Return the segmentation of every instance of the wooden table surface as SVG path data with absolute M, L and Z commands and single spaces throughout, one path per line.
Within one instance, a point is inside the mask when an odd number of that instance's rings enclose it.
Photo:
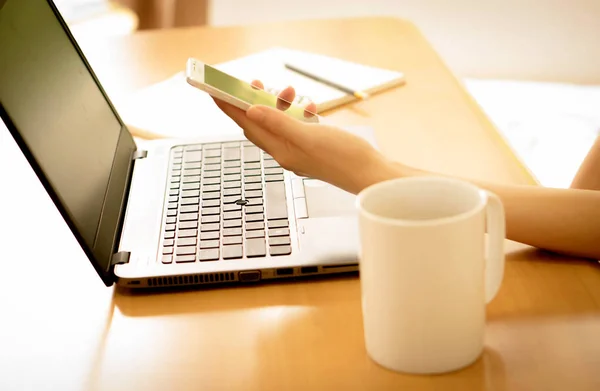
M 422 390 L 600 390 L 600 272 L 597 263 L 550 255 L 511 241 L 507 243 L 505 280 L 497 297 L 488 307 L 485 354 L 474 365 L 456 373 L 427 377 L 399 374 L 381 368 L 369 359 L 364 348 L 359 282 L 356 276 L 255 286 L 142 294 L 103 287 L 9 136 L 0 132 L 3 159 L 10 159 L 13 169 L 2 169 L 1 183 L 18 183 L 27 195 L 15 198 L 3 191 L 0 206 L 4 274 L 0 279 L 0 390 L 111 390 L 368 390 L 391 389 Z M 405 72 L 408 84 L 376 96 L 359 107 L 351 105 L 327 114 L 341 124 L 367 124 L 374 127 L 383 152 L 399 161 L 442 172 L 509 183 L 535 183 L 494 128 L 417 29 L 409 23 L 391 18 L 367 18 L 317 21 L 225 28 L 195 28 L 141 33 L 87 46 L 83 48 L 110 96 L 117 97 L 163 79 L 181 70 L 189 55 L 213 64 L 276 45 L 308 50 Z M 37 218 L 35 225 L 19 217 L 24 207 Z

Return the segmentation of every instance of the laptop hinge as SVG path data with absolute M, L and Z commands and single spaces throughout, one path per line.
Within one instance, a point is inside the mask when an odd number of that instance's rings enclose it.
M 147 150 L 137 150 L 133 153 L 132 160 L 133 160 L 146 158 L 148 153 Z
M 125 264 L 129 263 L 130 256 L 130 252 L 122 251 L 121 251 L 114 254 L 113 255 L 111 259 L 111 265 L 115 266 L 116 265 Z

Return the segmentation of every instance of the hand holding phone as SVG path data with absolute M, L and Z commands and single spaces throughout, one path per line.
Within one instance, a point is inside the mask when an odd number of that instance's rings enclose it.
M 187 62 L 186 71 L 186 79 L 189 84 L 206 92 L 215 98 L 228 103 L 245 111 L 253 105 L 258 104 L 276 108 L 297 119 L 307 122 L 318 122 L 318 115 L 295 103 L 285 100 L 281 96 L 277 96 L 236 78 L 199 61 L 193 58 L 189 58 Z

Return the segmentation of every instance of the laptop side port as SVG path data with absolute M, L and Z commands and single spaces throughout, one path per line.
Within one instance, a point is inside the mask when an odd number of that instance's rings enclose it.
M 258 270 L 250 270 L 246 271 L 242 271 L 238 272 L 238 280 L 241 282 L 255 282 L 260 280 L 261 278 L 261 272 Z
M 301 273 L 304 274 L 308 274 L 317 273 L 318 271 L 318 266 L 304 266 L 306 267 L 301 267 Z
M 276 271 L 276 275 L 279 276 L 286 276 L 293 275 L 294 273 L 294 269 L 292 268 L 278 268 Z

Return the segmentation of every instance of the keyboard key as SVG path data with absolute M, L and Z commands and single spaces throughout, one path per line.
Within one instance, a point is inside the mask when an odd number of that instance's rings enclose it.
M 182 190 L 199 190 L 200 188 L 200 183 L 198 182 L 194 182 L 196 183 L 184 183 L 182 187 Z
M 199 260 L 202 261 L 210 261 L 219 260 L 219 249 L 217 248 L 214 248 L 210 249 L 206 249 L 200 250 L 199 255 Z
M 213 207 L 211 208 L 203 208 L 201 211 L 202 216 L 215 215 L 219 215 L 220 213 L 220 208 L 218 207 Z
M 242 146 L 254 146 L 254 145 L 251 141 L 245 140 L 247 141 L 242 141 Z
M 177 215 L 177 210 L 175 209 L 170 209 L 168 210 L 167 211 L 167 217 L 173 217 Z
M 259 162 L 260 160 L 260 151 L 258 147 L 254 146 L 243 147 L 243 155 L 244 159 L 242 160 L 246 163 L 253 162 Z
M 228 197 L 223 197 L 223 204 L 231 204 L 241 200 L 241 196 L 226 196 Z
M 195 262 L 196 258 L 195 259 L 195 255 L 187 255 L 183 256 L 179 256 L 175 257 L 175 262 L 178 263 L 186 263 Z
M 289 228 L 274 228 L 276 229 L 271 229 L 268 231 L 269 235 L 269 237 L 286 236 L 290 236 L 290 232 Z
M 262 182 L 262 178 L 259 176 L 250 176 L 244 178 L 244 183 L 248 184 L 249 183 L 258 183 Z
M 181 176 L 181 170 L 172 170 L 171 172 L 171 176 Z
M 212 207 L 216 207 L 220 206 L 220 200 L 218 199 L 214 199 L 210 200 L 206 200 L 202 201 L 202 207 L 205 208 Z
M 218 239 L 216 240 L 201 240 L 199 245 L 200 249 L 214 248 L 218 248 L 220 244 Z
M 282 174 L 283 174 L 283 168 L 279 167 L 276 167 L 272 168 L 266 168 L 264 171 L 265 175 Z
M 177 245 L 178 247 L 183 246 L 195 246 L 197 242 L 197 241 L 196 237 L 189 237 L 185 238 L 179 238 L 177 241 Z
M 207 164 L 205 165 L 204 166 L 204 171 L 220 171 L 221 169 L 221 165 L 219 164 Z
M 223 148 L 231 148 L 240 147 L 240 145 L 241 145 L 239 141 L 234 141 L 232 142 L 226 142 L 222 144 Z
M 209 178 L 220 177 L 221 175 L 221 171 L 219 170 L 220 171 L 214 170 L 216 171 L 205 171 L 203 175 L 204 178 Z
M 210 240 L 219 239 L 220 235 L 221 234 L 217 231 L 212 231 L 210 232 L 202 232 L 200 235 L 200 240 Z
M 171 196 L 168 198 L 168 202 L 170 203 L 174 203 L 178 202 L 179 198 L 176 196 Z
M 244 171 L 244 175 L 245 177 L 256 176 L 261 176 L 261 170 L 259 169 L 245 169 Z
M 187 163 L 190 162 L 201 162 L 202 160 L 202 151 L 185 151 L 183 161 Z
M 185 169 L 183 170 L 187 170 L 200 169 L 201 167 L 201 163 L 199 162 L 192 162 L 188 163 L 185 163 L 183 167 Z
M 185 170 L 183 175 L 185 176 L 183 177 L 192 176 L 200 176 L 201 174 L 201 170 L 199 169 L 188 169 L 190 170 Z
M 210 223 L 208 224 L 203 224 L 200 226 L 201 232 L 214 231 L 219 231 L 220 229 L 220 224 L 218 223 Z
M 257 206 L 246 206 L 244 209 L 246 214 L 264 213 L 262 212 L 264 212 L 262 204 Z
M 212 178 L 208 178 L 204 179 L 203 183 L 204 185 L 213 184 L 220 184 L 221 182 L 221 178 L 219 177 L 216 177 Z
M 178 182 L 174 183 L 170 183 L 169 185 L 169 189 L 179 189 L 180 187 L 180 183 Z
M 202 189 L 203 192 L 209 192 L 220 191 L 220 185 L 216 184 L 212 185 L 204 185 Z
M 232 195 L 240 196 L 241 194 L 241 188 L 232 188 L 228 189 L 224 189 L 223 191 L 223 195 L 226 196 L 234 196 Z
M 240 236 L 227 236 L 222 239 L 223 245 L 242 244 L 242 237 Z
M 289 226 L 287 218 L 286 220 L 274 220 L 268 221 L 268 227 L 269 229 L 274 228 L 285 228 Z
M 283 182 L 270 182 L 265 184 L 266 214 L 268 220 L 283 219 L 288 217 L 287 210 L 285 187 Z
M 163 255 L 161 259 L 161 262 L 164 264 L 171 264 L 173 259 L 172 255 Z
M 264 221 L 264 214 L 260 213 L 258 214 L 250 214 L 246 215 L 246 217 L 245 221 L 248 222 Z
M 169 255 L 173 254 L 173 248 L 172 246 L 170 247 L 164 247 L 162 253 L 164 255 Z
M 210 150 L 204 151 L 204 155 L 206 158 L 221 157 L 221 150 L 219 149 L 212 149 Z
M 242 218 L 242 214 L 241 211 L 232 211 L 228 212 L 224 212 L 223 215 L 223 219 L 226 220 L 236 219 L 240 219 Z
M 246 231 L 246 238 L 263 238 L 265 237 L 265 233 L 264 230 L 254 230 L 252 231 Z
M 245 169 L 260 169 L 261 167 L 261 166 L 260 162 L 257 162 L 253 163 L 246 163 L 244 166 Z
M 181 205 L 198 205 L 199 203 L 199 197 L 193 197 L 191 198 L 183 198 L 181 202 Z
M 238 148 L 228 148 L 224 150 L 223 156 L 223 160 L 225 161 L 240 160 L 241 156 L 241 150 Z
M 226 246 L 222 246 L 222 253 L 223 259 L 233 259 L 242 258 L 243 252 L 243 250 L 242 245 L 230 245 Z
M 176 183 L 180 182 L 181 177 L 179 176 L 173 176 L 170 178 L 170 182 L 172 183 Z
M 265 182 L 277 182 L 285 180 L 283 174 L 277 174 L 273 175 L 265 175 Z
M 287 255 L 291 254 L 291 246 L 287 245 L 282 245 L 284 246 L 270 246 L 269 249 L 270 255 L 273 256 Z
M 181 215 L 180 213 L 179 220 L 182 221 L 197 221 L 198 219 L 198 213 L 182 213 Z
M 179 223 L 178 228 L 179 230 L 192 229 L 197 229 L 198 225 L 198 221 L 185 221 Z
M 248 198 L 259 198 L 263 196 L 263 194 L 262 190 L 250 190 L 245 192 L 245 197 Z
M 196 253 L 196 247 L 194 246 L 186 246 L 182 247 L 177 247 L 176 250 L 176 255 L 195 255 Z
M 170 232 L 165 232 L 164 237 L 163 235 L 164 239 L 173 239 L 175 236 L 175 232 L 173 231 L 168 231 Z
M 270 155 L 263 151 L 263 160 L 273 160 L 274 158 Z
M 252 206 L 263 205 L 263 198 L 257 197 L 259 198 L 252 198 L 248 199 L 248 202 L 246 206 Z
M 241 166 L 241 162 L 239 161 L 226 161 L 224 162 L 223 163 L 223 167 L 227 168 L 232 167 L 239 167 Z
M 178 238 L 191 237 L 196 237 L 197 235 L 197 229 L 184 229 L 182 230 L 180 229 L 177 234 Z
M 184 190 L 186 191 L 182 191 L 181 196 L 183 198 L 195 197 L 199 197 L 200 193 L 200 190 Z
M 260 257 L 266 255 L 266 249 L 265 240 L 262 238 L 253 238 L 247 239 L 245 241 L 246 257 Z
M 169 196 L 178 196 L 179 194 L 179 189 L 170 189 L 169 192 Z
M 166 224 L 165 227 L 165 231 L 174 231 L 175 229 L 175 224 Z
M 241 168 L 239 167 L 230 167 L 228 168 L 224 168 L 223 170 L 223 174 L 226 175 L 240 174 L 241 172 Z
M 253 222 L 249 223 L 245 223 L 247 224 L 245 226 L 247 231 L 254 230 L 264 230 L 264 222 Z
M 220 216 L 218 215 L 209 215 L 207 216 L 202 216 L 201 221 L 202 224 L 215 223 L 221 222 L 220 221 Z
M 180 212 L 183 213 L 191 213 L 198 212 L 199 208 L 200 207 L 196 204 L 197 205 L 182 205 L 180 209 Z
M 191 183 L 200 182 L 200 176 L 186 176 L 188 177 L 183 177 L 182 183 Z
M 241 178 L 240 174 L 229 174 L 223 176 L 223 181 L 227 182 L 234 181 L 240 181 L 241 179 Z
M 182 158 L 180 157 L 176 157 L 178 158 L 173 158 L 172 161 L 173 164 L 181 164 L 182 162 Z
M 229 228 L 223 230 L 223 236 L 241 236 L 242 234 L 242 229 L 240 228 Z
M 184 150 L 187 151 L 197 151 L 202 149 L 202 145 L 200 144 L 194 144 L 192 145 L 188 145 L 184 147 Z
M 268 168 L 280 167 L 280 165 L 274 160 L 266 160 L 263 162 L 265 170 Z
M 223 187 L 224 189 L 237 188 L 241 188 L 241 182 L 239 181 L 228 181 L 223 183 Z
M 209 157 L 204 159 L 204 164 L 220 164 L 221 160 L 220 157 Z
M 223 206 L 223 210 L 224 212 L 239 211 L 242 209 L 241 205 L 233 204 L 227 204 Z
M 176 217 L 167 217 L 166 220 L 166 224 L 175 224 L 177 221 Z
M 203 144 L 203 149 L 206 150 L 221 149 L 221 143 L 206 143 L 208 144 Z
M 203 200 L 218 199 L 221 197 L 220 192 L 206 192 L 202 194 L 202 198 Z
M 244 189 L 247 191 L 254 190 L 262 190 L 262 183 L 248 183 L 244 185 Z
M 233 220 L 225 220 L 223 223 L 223 227 L 226 228 L 232 228 L 241 227 L 242 225 L 242 220 L 240 219 L 237 219 Z
M 271 246 L 284 245 L 290 245 L 291 243 L 290 237 L 288 236 L 281 236 L 277 237 L 270 237 L 269 240 L 269 245 Z

